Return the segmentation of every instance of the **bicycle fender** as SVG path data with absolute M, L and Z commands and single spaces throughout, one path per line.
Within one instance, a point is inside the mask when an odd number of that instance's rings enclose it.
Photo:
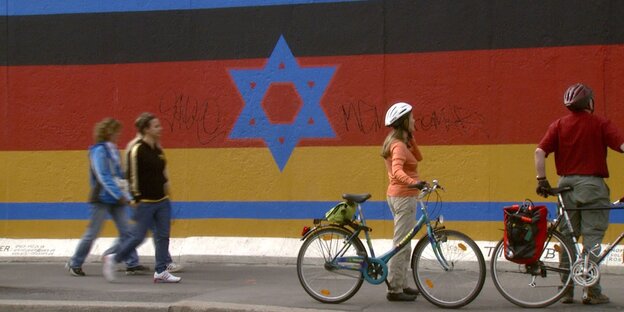
M 328 224 L 326 225 L 320 225 L 313 228 L 304 235 L 300 240 L 300 241 L 304 241 L 306 239 L 311 235 L 322 229 L 329 228 L 339 228 L 351 232 L 349 233 L 353 233 L 354 232 L 342 226 L 337 225 L 333 224 Z

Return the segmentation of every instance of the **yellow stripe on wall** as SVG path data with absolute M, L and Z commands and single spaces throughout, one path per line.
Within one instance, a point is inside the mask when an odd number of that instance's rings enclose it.
M 340 198 L 342 192 L 372 193 L 372 200 L 384 201 L 387 178 L 378 147 L 298 147 L 294 151 L 283 172 L 279 171 L 268 149 L 262 148 L 182 149 L 166 149 L 174 201 L 332 201 Z M 535 199 L 535 172 L 533 162 L 533 153 L 536 145 L 523 145 L 425 146 L 421 148 L 425 159 L 419 166 L 422 178 L 429 180 L 436 178 L 445 186 L 444 201 L 518 201 L 528 197 Z M 4 182 L 0 189 L 0 202 L 85 202 L 88 192 L 88 164 L 86 151 L 39 151 L 35 152 L 0 152 L 1 175 Z M 609 165 L 613 176 L 609 182 L 614 197 L 624 194 L 624 177 L 618 173 L 624 171 L 624 158 L 611 152 Z M 551 184 L 556 184 L 553 157 L 549 157 L 547 165 Z
M 88 151 L 84 151 L 37 151 L 15 152 L 0 152 L 0 162 L 5 164 L 0 175 L 6 178 L 6 184 L 0 186 L 0 202 L 85 202 L 88 197 L 89 170 L 88 159 Z

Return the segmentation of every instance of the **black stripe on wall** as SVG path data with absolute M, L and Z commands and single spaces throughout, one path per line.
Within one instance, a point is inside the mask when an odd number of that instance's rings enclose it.
M 325 56 L 396 53 L 566 46 L 571 45 L 620 44 L 624 42 L 624 1 L 592 1 L 578 0 L 536 1 L 498 0 L 464 1 L 443 0 L 437 1 L 387 0 L 377 1 L 203 10 L 25 16 L 4 17 L 0 24 L 0 43 L 5 49 L 0 50 L 0 61 L 7 65 L 86 64 L 233 59 L 267 57 L 282 33 L 296 56 Z

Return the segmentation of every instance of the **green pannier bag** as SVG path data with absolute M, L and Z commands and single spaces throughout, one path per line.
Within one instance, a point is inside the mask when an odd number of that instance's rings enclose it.
M 332 223 L 340 224 L 344 224 L 352 220 L 355 214 L 356 207 L 355 203 L 341 202 L 329 210 L 328 210 L 325 215 L 326 220 Z

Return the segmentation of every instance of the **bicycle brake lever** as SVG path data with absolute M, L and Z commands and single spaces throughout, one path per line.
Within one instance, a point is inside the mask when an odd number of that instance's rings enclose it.
M 433 181 L 432 179 L 433 189 L 439 189 L 444 190 L 444 188 L 440 185 L 438 180 L 434 179 Z

